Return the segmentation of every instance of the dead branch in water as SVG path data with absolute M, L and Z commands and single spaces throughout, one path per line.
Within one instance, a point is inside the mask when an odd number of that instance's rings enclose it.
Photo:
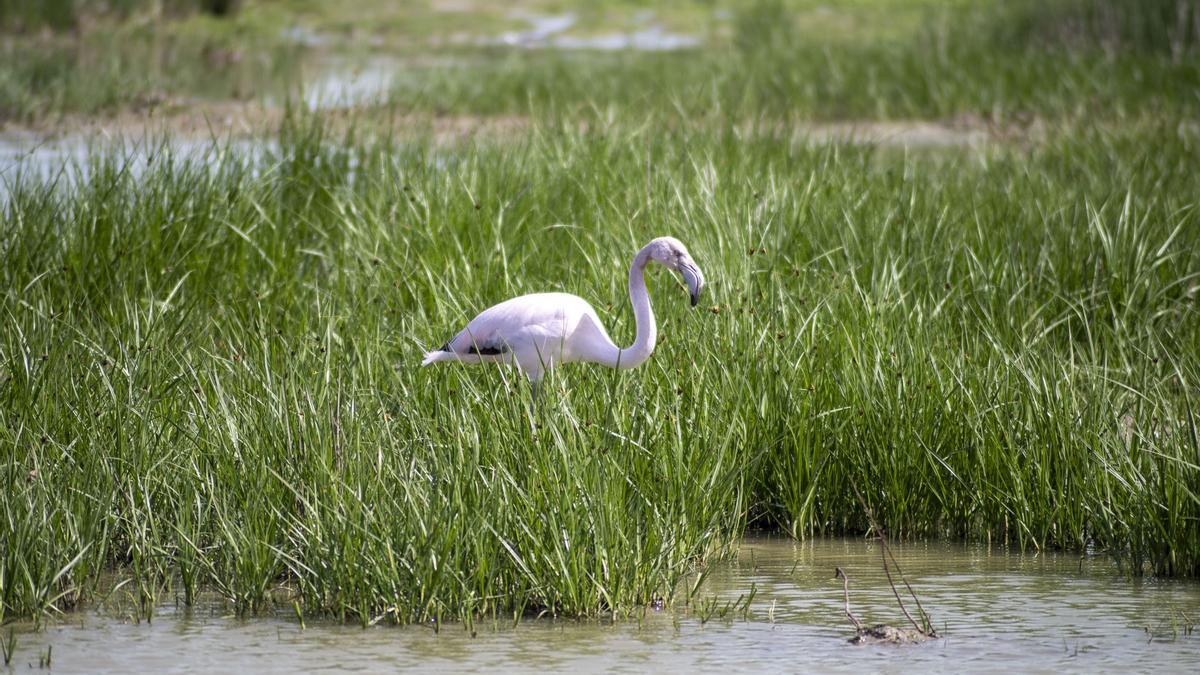
M 902 612 L 918 633 L 925 637 L 934 638 L 938 637 L 931 619 L 921 604 L 915 592 L 905 578 L 898 562 L 892 553 L 888 545 L 885 531 L 880 523 L 876 520 L 872 511 L 859 491 L 856 486 L 852 486 L 868 520 L 870 527 L 876 532 L 881 548 L 881 562 L 890 587 Z M 922 619 L 922 623 L 918 623 L 907 609 L 894 581 L 890 570 L 890 566 L 895 566 L 899 577 L 913 600 Z M 842 572 L 842 577 L 848 588 L 848 581 Z M 849 613 L 847 589 L 847 613 Z M 858 628 L 858 621 L 853 620 Z
M 918 643 L 935 636 L 920 629 L 914 630 L 902 630 L 886 624 L 865 625 L 851 612 L 849 602 L 849 578 L 839 566 L 835 571 L 835 577 L 843 579 L 845 611 L 847 617 L 855 627 L 855 637 L 849 641 L 857 645 L 877 643 L 896 644 L 905 644 Z
M 853 614 L 850 609 L 848 582 L 848 577 L 840 567 L 835 567 L 835 578 L 839 578 L 843 580 L 844 590 L 844 595 L 845 613 L 847 617 L 855 627 L 857 632 L 861 634 L 864 630 L 864 626 Z

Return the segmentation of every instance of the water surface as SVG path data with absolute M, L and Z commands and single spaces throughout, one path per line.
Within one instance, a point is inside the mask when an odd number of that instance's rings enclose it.
M 844 568 L 851 579 L 851 609 L 865 622 L 903 623 L 880 567 L 877 545 L 870 541 L 832 539 L 798 543 L 776 538 L 751 538 L 743 544 L 737 560 L 715 567 L 698 596 L 734 599 L 755 587 L 756 595 L 745 618 L 740 611 L 702 623 L 695 608 L 670 608 L 622 621 L 525 620 L 520 624 L 478 622 L 474 638 L 459 625 L 367 628 L 309 621 L 303 629 L 293 617 L 238 619 L 212 607 L 198 611 L 163 607 L 150 623 L 122 619 L 109 612 L 80 612 L 39 632 L 19 634 L 14 671 L 28 672 L 52 644 L 53 672 L 143 671 L 148 672 L 232 671 L 289 672 L 317 670 L 458 672 L 482 670 L 559 672 L 729 670 L 876 672 L 881 671 L 1125 671 L 1194 672 L 1200 661 L 1200 635 L 1184 632 L 1185 619 L 1200 617 L 1200 584 L 1184 580 L 1127 579 L 1108 558 L 1060 554 L 1020 554 L 998 547 L 913 542 L 893 549 L 943 637 L 917 646 L 851 646 L 845 641 L 854 634 L 843 614 L 842 584 L 832 578 L 835 565 Z
M 527 20 L 531 26 L 526 30 L 504 32 L 499 38 L 484 40 L 484 43 L 529 48 L 545 48 L 550 47 L 563 50 L 630 51 L 671 51 L 699 47 L 702 41 L 696 36 L 668 32 L 661 26 L 650 22 L 653 17 L 652 13 L 640 13 L 633 18 L 643 27 L 627 32 L 614 32 L 590 35 L 569 35 L 564 33 L 576 26 L 578 18 L 575 14 L 546 15 L 522 13 L 515 13 L 513 17 Z

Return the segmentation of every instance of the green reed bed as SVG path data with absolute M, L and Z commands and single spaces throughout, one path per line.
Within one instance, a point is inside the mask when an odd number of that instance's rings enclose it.
M 357 622 L 446 620 L 545 611 L 575 615 L 634 611 L 662 595 L 682 601 L 687 576 L 726 551 L 748 525 L 782 529 L 799 536 L 865 531 L 856 488 L 893 535 L 959 537 L 1111 553 L 1136 573 L 1195 575 L 1200 571 L 1200 445 L 1197 441 L 1200 257 L 1194 130 L 1166 125 L 1123 133 L 1079 130 L 1037 147 L 928 155 L 850 146 L 809 147 L 712 131 L 616 125 L 599 132 L 549 126 L 510 142 L 441 149 L 325 135 L 319 121 L 288 123 L 263 157 L 225 154 L 215 161 L 100 157 L 53 185 L 9 177 L 0 238 L 0 489 L 0 611 L 6 617 L 43 614 L 99 597 L 113 569 L 148 603 L 212 591 L 247 612 L 282 606 Z M 422 348 L 441 343 L 478 310 L 519 292 L 566 289 L 591 300 L 620 343 L 634 332 L 623 280 L 636 247 L 660 233 L 683 238 L 711 281 L 702 308 L 690 311 L 676 281 L 662 273 L 649 280 L 663 338 L 651 362 L 631 373 L 575 364 L 558 372 L 535 407 L 520 376 L 499 367 L 418 368 Z

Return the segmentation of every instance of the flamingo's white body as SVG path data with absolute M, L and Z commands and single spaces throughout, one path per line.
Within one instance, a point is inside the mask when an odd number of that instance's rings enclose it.
M 443 361 L 516 363 L 536 387 L 548 369 L 560 364 L 579 361 L 599 363 L 609 367 L 625 369 L 636 367 L 649 358 L 656 345 L 657 329 L 645 284 L 644 271 L 649 262 L 657 262 L 681 274 L 688 286 L 694 307 L 704 282 L 703 276 L 682 243 L 672 237 L 660 237 L 643 247 L 634 258 L 629 274 L 629 293 L 635 311 L 636 335 L 634 343 L 626 348 L 620 348 L 612 341 L 592 306 L 580 297 L 563 293 L 542 293 L 520 296 L 488 308 L 468 323 L 467 327 L 439 350 L 426 353 L 422 365 Z

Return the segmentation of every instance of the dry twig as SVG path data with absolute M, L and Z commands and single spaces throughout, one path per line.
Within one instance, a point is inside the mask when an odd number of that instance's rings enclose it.
M 855 494 L 863 508 L 871 528 L 876 532 L 881 548 L 881 562 L 890 587 L 902 612 L 918 633 L 924 637 L 933 638 L 938 637 L 931 619 L 921 604 L 915 592 L 904 576 L 898 562 L 888 546 L 885 531 L 872 512 L 859 490 L 855 487 Z M 907 609 L 894 581 L 891 571 L 892 565 L 896 568 L 898 576 L 916 605 L 923 622 L 918 622 Z M 844 580 L 846 600 L 846 612 L 861 635 L 863 631 L 862 624 L 850 614 L 848 595 L 848 579 L 839 567 L 836 574 Z

